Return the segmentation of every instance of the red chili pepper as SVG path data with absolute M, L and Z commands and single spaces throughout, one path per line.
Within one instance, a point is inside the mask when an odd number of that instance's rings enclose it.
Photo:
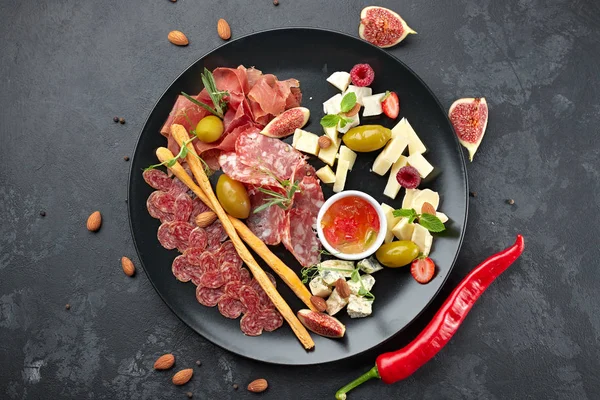
M 453 291 L 429 324 L 411 343 L 398 351 L 385 353 L 379 356 L 376 361 L 376 365 L 369 371 L 336 392 L 336 400 L 346 400 L 346 393 L 364 382 L 373 378 L 379 378 L 388 384 L 407 378 L 437 354 L 450 340 L 476 301 L 495 279 L 507 269 L 522 253 L 524 249 L 524 238 L 518 234 L 515 243 L 507 249 L 488 258 L 467 275 Z

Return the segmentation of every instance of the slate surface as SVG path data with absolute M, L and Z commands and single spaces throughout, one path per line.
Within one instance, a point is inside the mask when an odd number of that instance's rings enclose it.
M 157 98 L 181 71 L 206 52 L 222 43 L 215 33 L 216 20 L 222 16 L 230 22 L 234 37 L 273 27 L 292 26 L 326 27 L 355 34 L 359 10 L 369 3 L 361 1 L 330 2 L 281 0 L 277 8 L 269 0 L 241 1 L 63 1 L 0 2 L 0 135 L 0 397 L 11 399 L 182 399 L 188 390 L 200 399 L 232 399 L 259 398 L 246 392 L 245 385 L 254 378 L 267 377 L 271 386 L 261 399 L 330 399 L 337 388 L 371 367 L 377 352 L 347 362 L 310 368 L 285 368 L 248 361 L 215 347 L 182 324 L 161 301 L 141 270 L 133 280 L 123 275 L 118 262 L 122 254 L 136 259 L 128 226 L 125 197 L 129 164 L 122 157 L 131 154 L 141 127 Z M 407 381 L 389 386 L 374 381 L 355 391 L 349 399 L 594 399 L 599 397 L 600 319 L 597 302 L 600 189 L 598 129 L 600 114 L 598 71 L 600 7 L 595 1 L 478 1 L 434 2 L 380 1 L 400 12 L 419 34 L 392 50 L 430 85 L 446 108 L 458 97 L 485 96 L 491 108 L 487 136 L 473 163 L 468 166 L 471 190 L 469 226 L 459 261 L 441 296 L 410 330 L 381 350 L 401 347 L 425 325 L 445 296 L 478 261 L 512 242 L 517 231 L 525 235 L 528 249 L 520 261 L 484 295 L 446 349 Z M 152 371 L 154 358 L 167 351 L 177 354 L 177 367 L 193 366 L 196 375 L 185 388 L 171 385 L 170 374 Z M 98 208 L 106 221 L 98 234 L 86 232 L 85 217 Z M 165 38 L 171 29 L 184 30 L 192 43 L 186 48 L 174 47 Z M 126 125 L 112 123 L 113 115 L 124 116 Z

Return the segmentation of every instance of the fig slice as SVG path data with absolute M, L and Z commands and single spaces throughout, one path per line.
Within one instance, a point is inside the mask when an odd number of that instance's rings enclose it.
M 488 120 L 488 106 L 485 98 L 480 98 L 464 98 L 456 100 L 451 106 L 449 110 L 449 117 L 460 143 L 469 151 L 469 158 L 471 162 L 484 136 Z
M 384 48 L 391 47 L 399 43 L 406 38 L 407 34 L 416 34 L 417 32 L 410 28 L 404 20 L 395 12 L 387 8 L 376 6 L 368 6 L 363 9 L 360 15 L 361 21 L 359 27 L 359 36 L 363 39 L 379 47 Z
M 265 126 L 261 132 L 263 135 L 276 138 L 282 138 L 291 135 L 298 128 L 302 128 L 308 121 L 310 114 L 309 108 L 301 107 L 296 107 L 287 110 L 272 120 Z
M 346 328 L 339 320 L 326 314 L 317 312 L 308 309 L 298 310 L 297 314 L 298 318 L 305 327 L 316 334 L 326 337 L 333 338 L 341 338 L 344 336 Z

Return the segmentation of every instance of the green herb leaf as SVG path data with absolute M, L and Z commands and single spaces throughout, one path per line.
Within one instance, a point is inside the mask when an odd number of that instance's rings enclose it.
M 386 91 L 384 97 L 379 101 L 384 102 L 391 94 L 391 92 L 390 91 Z
M 351 275 L 351 281 L 354 282 L 359 282 L 361 279 L 360 275 L 358 271 L 358 269 L 354 269 Z
M 326 115 L 321 119 L 320 123 L 324 128 L 333 127 L 337 126 L 338 122 L 340 122 L 340 118 L 339 115 L 335 114 L 328 114 L 330 115 Z
M 214 109 L 208 105 L 199 101 L 191 96 L 184 92 L 180 93 L 185 97 L 191 102 L 205 109 L 220 118 L 223 118 L 223 114 L 220 114 Z
M 397 209 L 393 211 L 393 216 L 396 217 L 404 217 L 409 218 L 417 215 L 416 211 L 413 209 Z
M 419 220 L 419 224 L 424 227 L 431 232 L 441 232 L 445 230 L 445 226 L 437 216 L 430 214 L 425 213 L 425 214 L 420 215 Z
M 318 266 L 314 266 L 308 267 L 304 267 L 301 269 L 302 283 L 306 284 L 311 280 L 317 275 L 319 271 Z
M 350 92 L 343 96 L 341 103 L 340 108 L 342 112 L 347 112 L 351 110 L 355 105 L 357 101 L 356 93 L 352 92 Z

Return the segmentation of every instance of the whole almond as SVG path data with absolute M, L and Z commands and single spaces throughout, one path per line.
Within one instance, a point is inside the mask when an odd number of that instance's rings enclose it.
M 212 211 L 205 211 L 207 212 L 203 212 L 196 216 L 195 221 L 196 225 L 199 227 L 204 228 L 212 224 L 217 218 L 217 214 Z
M 361 105 L 357 102 L 353 107 L 353 108 L 346 112 L 345 115 L 348 117 L 352 117 L 356 115 L 360 111 Z
M 180 31 L 176 30 L 169 32 L 168 36 L 168 40 L 172 43 L 179 46 L 185 46 L 189 44 L 188 38 L 187 38 L 185 34 Z
M 311 296 L 310 300 L 311 302 L 319 312 L 323 312 L 327 310 L 327 305 L 326 301 L 322 298 L 317 296 Z
M 318 145 L 321 149 L 325 149 L 329 148 L 332 144 L 332 141 L 329 137 L 325 136 L 320 136 L 318 140 Z
M 428 202 L 424 202 L 422 206 L 421 211 L 422 214 L 427 213 L 427 214 L 436 215 L 436 211 L 432 204 L 431 204 Z
M 88 217 L 86 226 L 89 231 L 95 232 L 99 230 L 101 226 L 102 222 L 102 218 L 100 213 L 99 211 L 95 211 Z
M 178 372 L 173 376 L 172 380 L 173 384 L 178 385 L 178 386 L 186 384 L 191 378 L 193 374 L 193 369 L 183 369 Z
M 173 366 L 175 362 L 175 358 L 173 354 L 164 354 L 155 361 L 154 365 L 154 369 L 157 370 L 165 370 L 169 369 Z
M 247 387 L 248 391 L 255 393 L 260 393 L 264 391 L 268 388 L 268 382 L 264 379 L 260 378 L 262 379 L 257 379 L 251 382 Z
M 335 282 L 335 286 L 339 295 L 344 299 L 349 297 L 351 293 L 350 287 L 349 286 L 344 278 L 340 278 Z
M 132 261 L 127 257 L 123 256 L 121 259 L 121 262 L 122 268 L 125 274 L 130 277 L 134 275 L 135 273 L 135 267 Z
M 231 30 L 229 24 L 223 19 L 219 19 L 218 22 L 217 26 L 217 30 L 218 34 L 221 39 L 226 40 L 230 39 L 231 35 Z

